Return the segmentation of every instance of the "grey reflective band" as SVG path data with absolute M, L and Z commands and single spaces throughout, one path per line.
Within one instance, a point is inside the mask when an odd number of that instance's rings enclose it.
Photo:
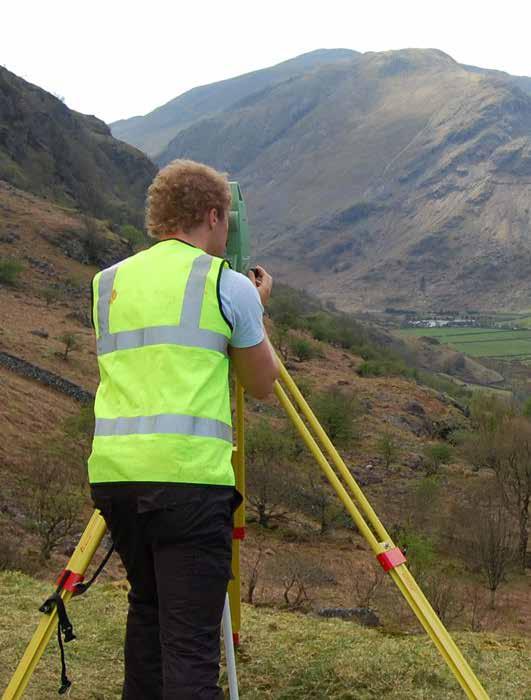
M 103 271 L 100 276 L 98 292 L 98 325 L 100 337 L 109 333 L 109 318 L 111 297 L 117 270 L 122 261 Z
M 151 416 L 121 417 L 114 419 L 96 418 L 95 436 L 110 436 L 144 434 L 175 434 L 216 438 L 232 443 L 232 430 L 230 425 L 218 420 L 178 414 L 160 414 Z
M 156 326 L 114 333 L 109 333 L 109 317 L 112 292 L 117 271 L 120 263 L 102 272 L 99 283 L 98 314 L 98 324 L 100 336 L 97 342 L 97 352 L 99 356 L 119 350 L 127 350 L 161 344 L 174 344 L 189 347 L 198 347 L 227 354 L 228 339 L 221 333 L 199 328 L 200 319 L 206 284 L 206 280 L 212 264 L 213 257 L 203 254 L 194 259 L 186 285 L 181 313 L 181 320 L 179 325 Z
M 97 353 L 101 355 L 119 350 L 125 350 L 161 344 L 173 344 L 190 347 L 198 347 L 227 354 L 227 339 L 223 334 L 205 329 L 195 328 L 184 328 L 180 326 L 156 326 L 147 328 L 104 335 L 99 338 L 97 344 Z
M 206 284 L 206 279 L 212 263 L 213 258 L 206 254 L 198 257 L 194 260 L 190 274 L 188 278 L 184 295 L 181 315 L 180 326 L 199 328 L 201 312 Z

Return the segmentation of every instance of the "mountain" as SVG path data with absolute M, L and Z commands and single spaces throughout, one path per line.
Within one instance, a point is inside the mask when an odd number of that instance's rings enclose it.
M 531 250 L 529 200 L 531 193 L 531 97 L 508 74 L 468 69 L 440 51 L 411 49 L 361 55 L 324 65 L 258 91 L 182 129 L 158 158 L 159 165 L 181 156 L 204 161 L 224 170 L 241 182 L 247 198 L 256 251 L 277 276 L 334 301 L 340 308 L 379 310 L 384 308 L 518 310 L 531 308 Z
M 506 72 L 493 69 L 487 69 L 469 65 L 462 65 L 465 69 L 482 74 L 493 76 L 508 80 L 525 92 L 531 95 L 531 77 L 523 76 L 514 76 L 507 73 Z
M 193 89 L 174 99 L 144 116 L 139 116 L 115 122 L 110 125 L 114 136 L 141 149 L 150 157 L 156 157 L 177 134 L 182 129 L 204 116 L 221 112 L 240 100 L 254 93 L 327 64 L 345 60 L 350 60 L 361 55 L 357 52 L 345 49 L 320 49 L 283 62 L 272 67 L 255 71 L 230 79 Z
M 132 223 L 142 226 L 145 192 L 156 171 L 155 165 L 138 150 L 113 138 L 106 124 L 93 116 L 86 116 L 70 110 L 57 98 L 0 67 L 0 178 L 23 190 L 45 197 L 101 218 L 107 218 L 119 223 Z

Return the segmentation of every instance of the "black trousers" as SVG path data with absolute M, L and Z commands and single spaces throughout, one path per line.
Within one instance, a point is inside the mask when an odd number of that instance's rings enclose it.
M 220 627 L 227 586 L 230 577 L 232 514 L 241 499 L 234 489 L 202 486 L 173 485 L 167 487 L 136 485 L 94 486 L 92 490 L 95 506 L 101 510 L 127 573 L 130 589 L 125 645 L 125 676 L 122 700 L 222 700 L 224 696 L 218 685 L 220 653 Z

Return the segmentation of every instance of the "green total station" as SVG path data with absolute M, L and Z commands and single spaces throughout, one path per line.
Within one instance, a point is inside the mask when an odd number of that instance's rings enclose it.
M 237 182 L 230 182 L 231 196 L 231 207 L 229 215 L 229 224 L 228 239 L 225 258 L 230 262 L 232 269 L 245 274 L 248 272 L 250 264 L 250 245 L 248 221 L 246 207 L 240 187 Z

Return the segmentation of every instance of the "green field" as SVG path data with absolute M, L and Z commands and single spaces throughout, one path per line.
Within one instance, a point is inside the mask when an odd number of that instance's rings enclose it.
M 436 338 L 440 343 L 445 344 L 471 357 L 507 359 L 518 359 L 524 361 L 531 361 L 531 329 L 512 330 L 500 329 L 444 327 L 442 328 L 414 328 L 401 330 L 399 334 L 403 336 L 429 337 Z

